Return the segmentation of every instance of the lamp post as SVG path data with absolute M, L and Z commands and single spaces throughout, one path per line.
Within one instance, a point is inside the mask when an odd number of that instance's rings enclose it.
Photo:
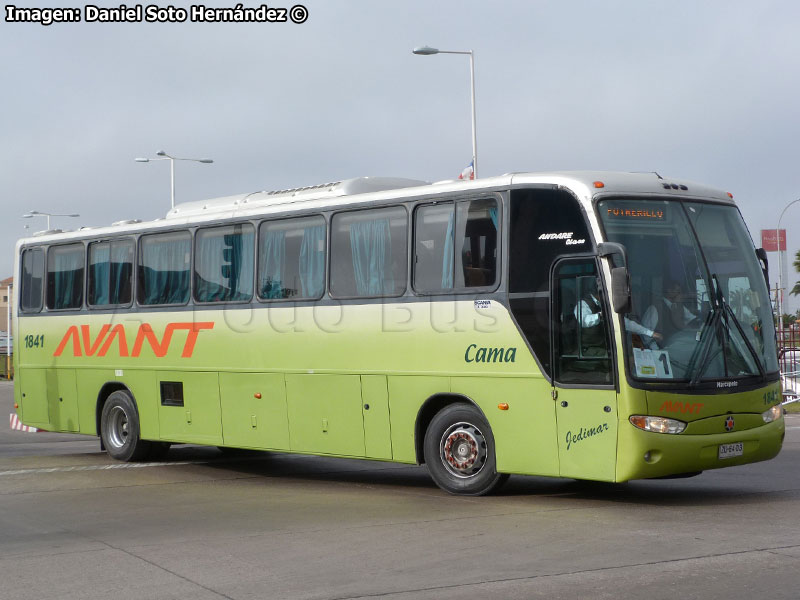
M 469 55 L 470 61 L 471 106 L 472 115 L 472 159 L 474 179 L 478 179 L 477 139 L 476 138 L 476 118 L 475 95 L 474 54 L 472 50 L 466 51 L 454 51 L 442 50 L 426 46 L 422 46 L 413 49 L 413 54 L 425 56 L 439 54 L 456 54 Z
M 181 158 L 172 156 L 161 150 L 156 153 L 159 158 L 136 158 L 135 161 L 145 163 L 160 160 L 170 160 L 171 188 L 171 206 L 174 210 L 175 204 L 175 190 L 174 167 L 174 161 L 179 160 L 209 164 L 214 163 L 212 159 L 205 158 L 201 159 L 191 158 Z
M 776 231 L 776 236 L 778 247 L 779 271 L 778 278 L 779 282 L 778 299 L 778 325 L 779 331 L 783 331 L 782 317 L 783 311 L 783 276 L 782 253 L 780 249 L 780 225 L 783 217 L 789 207 L 796 203 L 800 202 L 800 198 L 799 198 L 790 202 L 785 206 L 780 215 L 778 221 L 778 225 Z M 788 241 L 788 234 L 787 236 L 787 243 Z
M 47 230 L 51 229 L 50 225 L 51 221 L 50 222 L 51 217 L 69 217 L 76 218 L 81 216 L 78 214 L 62 214 L 42 212 L 34 210 L 32 210 L 22 216 L 22 218 L 31 218 L 41 216 L 46 217 L 47 221 Z

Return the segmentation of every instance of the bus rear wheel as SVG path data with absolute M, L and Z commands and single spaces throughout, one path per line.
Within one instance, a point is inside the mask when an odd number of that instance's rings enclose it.
M 101 415 L 101 439 L 108 454 L 114 459 L 124 461 L 138 461 L 147 457 L 152 448 L 150 443 L 140 439 L 140 433 L 138 412 L 133 398 L 129 392 L 123 390 L 119 390 L 112 393 L 107 399 L 103 407 Z
M 490 426 L 478 409 L 468 404 L 458 403 L 447 406 L 434 416 L 426 432 L 424 442 L 424 455 L 427 467 L 435 483 L 444 490 L 452 494 L 469 495 L 485 495 L 495 490 L 507 480 L 507 475 L 497 473 L 494 441 Z

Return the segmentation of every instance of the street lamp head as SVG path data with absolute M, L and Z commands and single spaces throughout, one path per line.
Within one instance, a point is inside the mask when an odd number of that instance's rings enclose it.
M 206 158 L 202 159 L 198 159 L 198 162 L 203 163 L 209 164 L 213 163 L 213 160 L 211 159 Z
M 22 215 L 22 218 L 32 218 L 36 215 L 29 213 L 27 214 Z
M 149 159 L 147 158 L 135 158 L 135 161 L 138 162 L 145 163 L 149 162 Z
M 162 150 L 158 150 L 156 154 L 158 156 L 167 156 L 165 152 Z
M 430 55 L 439 54 L 439 49 L 427 46 L 421 46 L 413 49 L 413 54 L 422 55 Z

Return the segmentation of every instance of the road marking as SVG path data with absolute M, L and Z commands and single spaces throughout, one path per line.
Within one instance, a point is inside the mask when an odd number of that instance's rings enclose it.
M 157 462 L 145 463 L 128 463 L 82 466 L 73 466 L 42 468 L 23 469 L 4 471 L 0 471 L 0 476 L 25 475 L 29 474 L 50 473 L 90 471 L 137 468 L 141 468 L 190 465 L 195 464 L 208 464 L 209 461 L 201 461 L 196 461 Z
M 34 433 L 42 431 L 38 428 L 24 425 L 22 423 L 19 419 L 16 413 L 10 413 L 10 429 L 23 432 Z

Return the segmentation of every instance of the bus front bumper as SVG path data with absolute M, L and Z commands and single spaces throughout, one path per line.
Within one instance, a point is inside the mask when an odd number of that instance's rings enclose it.
M 693 473 L 706 470 L 751 463 L 771 459 L 780 452 L 785 434 L 785 420 L 781 418 L 773 422 L 749 429 L 717 434 L 665 434 L 643 431 L 626 422 L 620 422 L 616 480 L 620 482 L 630 480 Z

